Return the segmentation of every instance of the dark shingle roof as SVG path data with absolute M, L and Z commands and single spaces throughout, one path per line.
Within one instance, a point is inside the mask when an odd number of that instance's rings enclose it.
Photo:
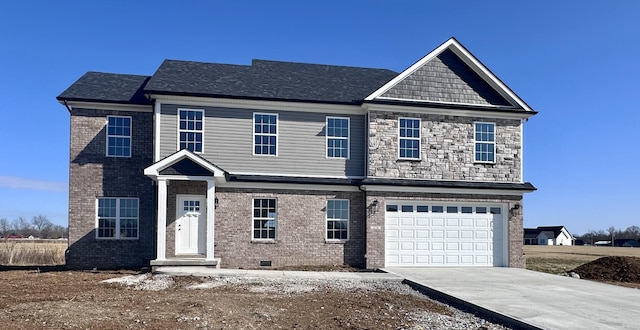
M 396 76 L 396 72 L 384 69 L 378 69 L 258 60 L 254 60 L 251 66 L 209 63 L 169 60 L 165 60 L 150 80 L 145 89 L 148 93 L 180 95 L 216 96 L 239 98 L 282 100 L 293 100 L 336 103 L 357 103 Z
M 152 104 L 144 95 L 143 89 L 150 77 L 148 76 L 118 74 L 95 72 L 87 72 L 61 94 L 56 98 L 61 101 L 98 101 L 112 103 L 147 104 Z

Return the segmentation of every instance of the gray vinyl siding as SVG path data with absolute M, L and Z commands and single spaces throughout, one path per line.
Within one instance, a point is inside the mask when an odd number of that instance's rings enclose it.
M 278 111 L 268 111 L 257 109 L 241 109 L 186 106 L 163 104 L 161 108 L 160 131 L 160 155 L 161 159 L 177 151 L 177 109 L 205 109 L 203 152 L 202 156 L 219 167 L 231 173 L 258 173 L 282 175 L 337 177 L 351 177 L 364 176 L 364 148 L 365 120 L 364 115 L 340 115 L 312 112 Z M 253 112 L 278 114 L 277 156 L 253 155 Z M 326 143 L 325 128 L 327 116 L 350 118 L 350 159 L 334 159 L 326 158 Z

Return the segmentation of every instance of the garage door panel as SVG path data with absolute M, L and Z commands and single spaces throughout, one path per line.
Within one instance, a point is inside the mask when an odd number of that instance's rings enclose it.
M 496 208 L 495 204 L 481 204 L 470 206 L 463 206 L 454 204 L 432 203 L 425 201 L 399 202 L 396 207 L 391 207 L 385 216 L 385 262 L 387 266 L 397 265 L 402 266 L 491 266 L 495 260 L 500 260 L 500 266 L 504 260 L 503 236 L 503 218 L 501 214 L 492 214 Z M 498 213 L 503 213 L 499 207 Z

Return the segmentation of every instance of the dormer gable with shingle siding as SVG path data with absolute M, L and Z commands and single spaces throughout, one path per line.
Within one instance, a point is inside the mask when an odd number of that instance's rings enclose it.
M 454 38 L 451 38 L 408 68 L 369 96 L 365 100 L 372 103 L 381 102 L 390 104 L 424 106 L 432 106 L 456 108 L 460 107 L 483 108 L 494 110 L 504 110 L 522 112 L 531 115 L 536 113 L 521 99 L 476 58 Z

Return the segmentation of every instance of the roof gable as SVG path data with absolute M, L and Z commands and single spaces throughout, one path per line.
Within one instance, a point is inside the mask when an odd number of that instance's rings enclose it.
M 159 176 L 167 175 L 174 176 L 211 176 L 224 178 L 227 174 L 224 170 L 213 164 L 201 157 L 186 149 L 183 149 L 159 161 L 144 169 L 144 174 L 155 179 Z
M 451 38 L 380 88 L 366 98 L 367 101 L 382 100 L 380 101 L 416 102 L 438 104 L 465 105 L 515 109 L 534 112 L 531 108 L 510 89 L 454 38 Z

